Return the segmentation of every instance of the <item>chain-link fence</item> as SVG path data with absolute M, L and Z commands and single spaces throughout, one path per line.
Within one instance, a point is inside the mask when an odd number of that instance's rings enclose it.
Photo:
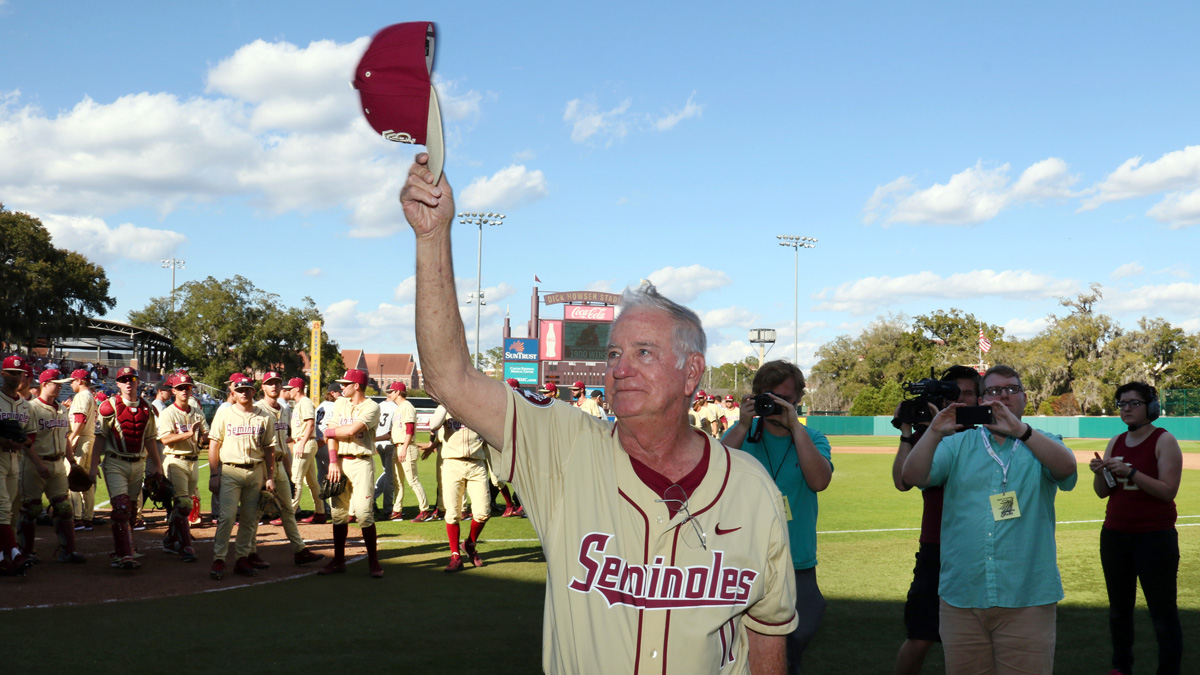
M 1200 416 L 1200 389 L 1172 389 L 1164 392 L 1161 398 L 1163 415 L 1174 417 L 1191 417 Z

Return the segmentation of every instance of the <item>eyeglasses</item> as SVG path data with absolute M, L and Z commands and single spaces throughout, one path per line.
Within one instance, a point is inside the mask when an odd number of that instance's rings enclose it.
M 996 397 L 1004 394 L 1013 395 L 1021 393 L 1024 391 L 1023 386 L 1018 384 L 1014 384 L 1012 385 L 988 387 L 982 391 L 985 396 Z
M 671 485 L 664 493 L 664 499 L 654 500 L 659 503 L 673 502 L 678 505 L 676 510 L 684 512 L 687 518 L 678 526 L 691 523 L 703 549 L 707 550 L 706 541 L 706 534 L 697 521 L 688 509 L 688 497 L 681 487 L 677 485 Z M 678 489 L 683 496 L 682 500 L 667 497 L 671 489 Z
M 1135 410 L 1146 403 L 1140 400 L 1130 400 L 1128 401 L 1120 401 L 1116 402 L 1116 406 L 1122 410 L 1128 409 Z

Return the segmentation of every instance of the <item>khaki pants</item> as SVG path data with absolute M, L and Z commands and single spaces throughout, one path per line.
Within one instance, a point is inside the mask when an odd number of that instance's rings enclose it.
M 92 521 L 94 514 L 95 484 L 89 490 L 82 492 L 71 492 L 70 496 L 73 507 L 74 519 Z M 74 449 L 77 463 L 86 469 L 90 468 L 95 440 L 95 436 L 79 436 Z
M 187 498 L 190 509 L 190 496 L 199 496 L 198 485 L 199 475 L 198 460 L 185 460 L 182 456 L 166 455 L 163 461 L 164 472 L 171 483 L 176 499 Z
M 118 495 L 127 495 L 133 500 L 141 492 L 145 470 L 145 458 L 129 462 L 114 455 L 106 455 L 103 462 L 103 472 L 110 499 Z
M 39 475 L 33 462 L 26 460 L 21 475 L 21 488 L 22 499 L 27 501 L 40 500 L 44 493 L 51 501 L 56 497 L 64 497 L 68 494 L 67 481 L 68 464 L 64 458 L 53 460 L 43 457 L 42 462 L 50 470 L 50 477 L 44 478 Z M 40 512 L 41 506 L 36 509 Z
M 317 498 L 320 489 L 316 463 L 317 443 L 309 440 L 302 453 L 293 455 L 292 470 L 292 483 L 295 489 L 292 501 L 292 507 L 293 513 L 299 509 L 304 485 L 307 485 L 315 503 L 315 513 L 322 515 L 325 511 L 323 500 Z M 281 488 L 277 480 L 277 490 Z
M 15 506 L 19 491 L 19 458 L 18 454 L 0 450 L 0 524 L 11 524 L 19 511 Z M 7 556 L 8 552 L 4 550 L 3 554 Z
M 491 498 L 486 464 L 485 460 L 446 458 L 442 463 L 442 483 L 444 491 L 443 497 L 446 511 L 445 520 L 448 524 L 457 524 L 461 519 L 464 492 L 470 497 L 472 508 L 472 519 L 478 522 L 486 522 L 490 516 Z
M 307 546 L 299 532 L 294 509 L 288 509 L 289 504 L 286 499 L 279 499 L 281 507 L 281 514 L 280 518 L 283 529 L 294 553 L 301 551 Z M 274 465 L 274 473 L 273 478 L 277 495 L 286 495 L 288 488 L 288 480 L 282 459 L 277 458 Z M 256 541 L 252 547 L 253 551 L 257 551 Z
M 420 452 L 414 444 L 410 444 L 404 460 L 399 459 L 400 446 L 396 446 L 396 459 L 391 469 L 392 479 L 396 494 L 392 511 L 401 511 L 404 494 L 404 482 L 408 483 L 417 499 L 419 511 L 426 511 L 428 507 L 428 500 L 426 494 L 417 474 L 417 460 Z M 402 482 L 397 474 L 403 474 Z
M 368 527 L 374 524 L 374 458 L 370 455 L 359 457 L 346 455 L 339 458 L 342 473 L 348 479 L 344 492 L 332 498 L 332 523 L 336 525 L 348 524 L 350 515 L 356 516 L 359 529 Z
M 944 650 L 947 675 L 983 675 L 1052 674 L 1056 641 L 1056 604 L 1016 608 L 997 607 L 984 609 L 957 608 L 940 599 L 940 631 Z
M 227 465 L 221 466 L 220 487 L 220 513 L 214 540 L 214 560 L 224 560 L 228 554 L 229 542 L 235 520 L 239 521 L 235 545 L 235 557 L 242 558 L 251 555 L 259 517 L 259 496 L 264 480 L 264 466 L 260 463 L 249 469 Z

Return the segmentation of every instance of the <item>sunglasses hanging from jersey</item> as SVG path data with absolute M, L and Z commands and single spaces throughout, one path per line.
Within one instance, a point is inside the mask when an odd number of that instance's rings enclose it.
M 655 500 L 657 502 L 667 504 L 669 508 L 673 508 L 677 512 L 682 511 L 686 517 L 677 527 L 681 527 L 686 524 L 690 523 L 698 538 L 701 546 L 704 550 L 707 550 L 706 541 L 706 534 L 688 508 L 689 498 L 683 488 L 677 484 L 673 484 L 666 489 L 663 494 L 663 498 Z M 679 494 L 683 498 L 674 498 L 670 497 L 673 490 L 677 490 Z

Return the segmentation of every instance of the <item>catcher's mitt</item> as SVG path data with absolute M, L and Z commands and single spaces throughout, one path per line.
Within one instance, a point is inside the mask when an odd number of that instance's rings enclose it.
M 27 440 L 27 433 L 23 431 L 19 422 L 13 419 L 0 420 L 0 438 L 24 444 Z
M 330 481 L 327 476 L 320 481 L 320 490 L 318 496 L 322 499 L 329 499 L 342 493 L 346 487 L 347 479 L 345 475 L 342 475 L 339 481 L 335 483 Z
M 75 492 L 87 492 L 94 484 L 88 473 L 88 471 L 78 464 L 72 464 L 67 477 L 68 486 L 70 491 Z
M 259 506 L 259 513 L 261 519 L 272 520 L 279 518 L 282 512 L 280 503 L 278 497 L 274 492 L 264 489 L 260 491 Z
M 147 478 L 144 485 L 144 498 L 154 502 L 161 508 L 165 509 L 169 508 L 173 508 L 175 495 L 173 487 L 169 479 L 163 473 L 156 473 Z

